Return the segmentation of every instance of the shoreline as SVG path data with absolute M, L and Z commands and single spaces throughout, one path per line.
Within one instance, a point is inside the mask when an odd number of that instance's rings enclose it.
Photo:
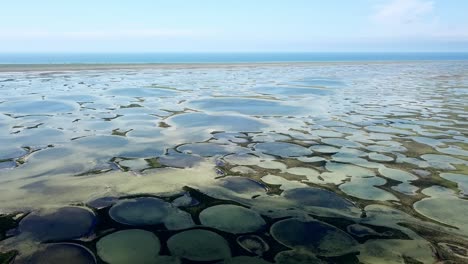
M 0 73 L 17 72 L 39 72 L 62 71 L 75 71 L 98 70 L 133 70 L 156 69 L 190 69 L 213 68 L 227 68 L 258 67 L 298 66 L 303 66 L 337 65 L 338 64 L 342 65 L 385 64 L 383 65 L 392 64 L 428 63 L 468 63 L 468 60 L 405 60 L 395 61 L 377 60 L 375 61 L 321 61 L 299 62 L 237 62 L 211 63 L 207 62 L 191 63 L 84 63 L 56 64 L 0 64 Z

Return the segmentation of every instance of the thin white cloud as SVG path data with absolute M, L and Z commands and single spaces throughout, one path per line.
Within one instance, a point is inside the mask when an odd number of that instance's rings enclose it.
M 423 0 L 391 0 L 384 4 L 380 5 L 376 7 L 376 11 L 372 17 L 374 21 L 385 24 L 407 24 L 418 23 L 425 19 L 432 18 L 433 13 L 434 9 L 434 5 L 433 1 Z
M 376 38 L 386 39 L 390 38 L 423 39 L 442 39 L 447 38 L 457 40 L 466 40 L 468 36 L 466 29 L 466 25 L 458 25 L 448 24 L 438 16 L 434 1 L 428 0 L 385 0 L 374 6 L 374 11 L 370 16 L 370 35 Z

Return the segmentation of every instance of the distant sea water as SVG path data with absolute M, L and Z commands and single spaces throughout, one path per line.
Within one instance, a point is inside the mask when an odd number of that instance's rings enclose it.
M 411 53 L 389 52 L 385 53 L 381 52 L 361 52 L 359 53 L 20 53 L 0 53 L 0 64 L 117 64 L 172 63 L 246 63 L 291 62 L 344 62 L 367 61 L 433 61 L 456 60 L 468 60 L 468 52 L 419 52 Z

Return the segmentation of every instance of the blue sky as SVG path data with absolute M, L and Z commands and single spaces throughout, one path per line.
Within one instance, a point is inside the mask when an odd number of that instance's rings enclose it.
M 19 1 L 2 1 L 0 21 L 0 53 L 15 52 L 209 52 L 292 51 L 296 52 L 313 51 L 318 52 L 349 51 L 468 51 L 468 0 L 326 0 L 191 0 L 82 0 L 78 1 L 48 0 L 23 0 Z

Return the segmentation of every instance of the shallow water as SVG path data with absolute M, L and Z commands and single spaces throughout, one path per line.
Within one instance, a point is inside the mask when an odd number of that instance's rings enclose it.
M 286 65 L 172 67 L 167 69 L 105 70 L 0 73 L 0 204 L 1 258 L 15 258 L 14 263 L 59 263 L 65 259 L 80 263 L 232 263 L 431 263 L 443 260 L 463 263 L 468 261 L 468 207 L 467 190 L 468 168 L 468 62 L 407 62 L 403 63 L 292 64 Z

